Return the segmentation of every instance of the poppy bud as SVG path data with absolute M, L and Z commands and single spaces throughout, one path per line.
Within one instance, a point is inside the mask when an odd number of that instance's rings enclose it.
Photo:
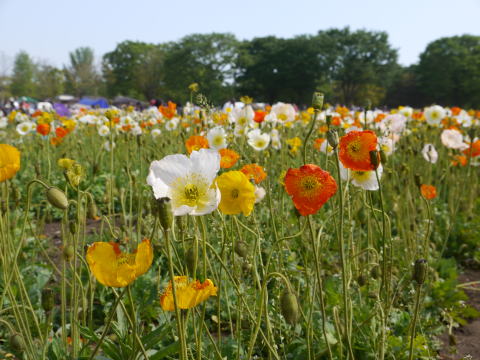
M 334 149 L 338 146 L 339 138 L 338 140 L 338 135 L 336 131 L 332 129 L 327 131 L 327 140 L 329 145 Z
M 77 230 L 77 226 L 76 222 L 72 221 L 70 221 L 69 224 L 69 229 L 71 234 L 73 235 L 75 234 Z
M 377 169 L 379 165 L 379 156 L 378 151 L 374 150 L 373 150 L 369 152 L 370 157 L 370 161 L 373 166 L 373 169 Z
M 89 200 L 87 210 L 87 217 L 94 220 L 98 219 L 97 215 L 98 211 L 96 204 L 92 196 Z
M 426 277 L 427 267 L 428 269 L 427 261 L 424 259 L 419 259 L 415 261 L 413 273 L 413 278 L 417 283 L 418 285 L 422 285 L 424 282 Z
M 234 249 L 235 251 L 240 257 L 245 258 L 247 254 L 248 250 L 248 249 L 247 245 L 242 241 L 240 240 L 235 243 L 235 247 Z
M 312 107 L 316 110 L 320 111 L 322 109 L 323 105 L 324 98 L 324 94 L 320 92 L 314 92 L 312 100 Z
M 55 207 L 61 210 L 66 210 L 68 207 L 68 200 L 64 192 L 59 189 L 54 187 L 51 187 L 47 190 L 46 195 L 47 199 L 50 204 Z
M 50 288 L 45 288 L 42 290 L 41 297 L 41 303 L 42 307 L 45 312 L 49 312 L 53 309 L 54 305 L 54 294 L 52 289 Z
M 288 290 L 285 290 L 282 295 L 280 299 L 281 312 L 285 319 L 288 324 L 294 324 L 298 321 L 299 315 L 299 307 L 296 295 Z
M 20 334 L 16 333 L 15 333 L 13 334 L 12 334 L 9 340 L 11 348 L 16 351 L 21 352 L 24 350 L 25 346 L 23 338 Z
M 380 150 L 380 157 L 381 163 L 385 165 L 387 162 L 387 157 L 384 151 L 382 150 Z
M 197 258 L 198 254 L 194 246 L 193 246 L 189 248 L 185 254 L 185 262 L 187 266 L 188 271 L 191 275 L 194 273 L 195 261 Z
M 73 259 L 75 251 L 72 245 L 67 245 L 63 250 L 63 256 L 66 261 L 70 261 Z
M 169 230 L 171 227 L 173 219 L 172 211 L 170 202 L 171 202 L 170 198 L 164 197 L 157 200 L 158 208 L 158 215 L 161 225 L 165 231 Z
M 379 276 L 379 267 L 380 266 L 376 265 L 371 269 L 370 275 L 371 273 L 372 278 L 377 279 Z

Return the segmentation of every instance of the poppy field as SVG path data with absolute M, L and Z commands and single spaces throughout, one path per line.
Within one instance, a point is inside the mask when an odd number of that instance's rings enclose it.
M 457 278 L 461 269 L 480 266 L 480 189 L 478 180 L 480 160 L 480 111 L 435 105 L 417 110 L 408 106 L 385 110 L 330 106 L 321 93 L 315 93 L 310 107 L 301 109 L 289 103 L 257 104 L 245 96 L 240 103 L 215 107 L 191 86 L 191 101 L 181 109 L 173 103 L 136 111 L 133 107 L 98 109 L 77 108 L 69 117 L 38 110 L 30 114 L 13 111 L 0 117 L 0 359 L 51 360 L 224 359 L 437 359 L 442 345 L 438 336 L 447 333 L 453 345 L 455 329 L 480 315 L 467 301 L 465 291 L 478 283 L 461 284 Z

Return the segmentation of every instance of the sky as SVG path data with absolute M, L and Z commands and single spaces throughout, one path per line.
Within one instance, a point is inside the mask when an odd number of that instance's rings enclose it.
M 91 46 L 99 62 L 104 53 L 112 51 L 120 41 L 133 40 L 155 43 L 174 41 L 193 33 L 231 32 L 240 40 L 270 35 L 287 38 L 303 34 L 314 34 L 321 30 L 350 26 L 351 30 L 363 29 L 388 32 L 390 44 L 399 52 L 399 64 L 406 65 L 416 63 L 428 43 L 442 37 L 466 34 L 480 35 L 480 0 L 406 0 L 400 1 L 382 0 L 243 0 L 236 2 L 225 0 L 84 0 L 80 1 L 66 0 L 0 0 L 0 67 L 11 66 L 14 56 L 21 50 L 27 51 L 35 60 L 60 67 L 69 62 L 68 53 L 81 46 Z

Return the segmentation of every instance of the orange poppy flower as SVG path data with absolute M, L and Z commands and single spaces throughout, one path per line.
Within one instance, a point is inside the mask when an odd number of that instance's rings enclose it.
M 254 112 L 254 121 L 257 123 L 262 123 L 264 120 L 267 113 L 266 111 L 258 110 Z
M 436 187 L 432 185 L 428 185 L 422 184 L 420 188 L 421 193 L 424 198 L 428 200 L 434 199 L 436 196 Z
M 308 164 L 296 169 L 290 168 L 287 172 L 284 180 L 287 193 L 291 196 L 295 206 L 302 216 L 306 216 L 311 214 L 315 214 L 337 191 L 337 184 L 334 178 L 326 171 L 322 170 L 319 166 L 312 164 Z
M 189 154 L 193 151 L 197 151 L 201 149 L 202 148 L 207 148 L 209 147 L 208 140 L 203 136 L 193 135 L 186 141 L 185 145 Z
M 333 116 L 332 118 L 331 125 L 336 126 L 340 126 L 341 124 L 341 118 L 337 116 Z
M 364 131 L 351 131 L 340 139 L 339 148 L 340 146 L 339 156 L 341 163 L 347 168 L 356 171 L 370 171 L 374 169 L 374 167 L 370 160 L 370 151 L 376 150 L 377 146 L 377 138 L 374 132 L 370 130 L 366 130 Z
M 62 127 L 59 127 L 55 129 L 55 134 L 56 132 L 57 137 L 61 138 L 65 137 L 68 133 L 69 131 L 66 129 Z
M 454 116 L 459 115 L 462 109 L 458 107 L 452 107 L 451 110 L 452 115 Z
M 241 156 L 238 153 L 233 150 L 227 149 L 228 148 L 224 148 L 219 150 L 221 157 L 220 163 L 220 167 L 226 169 L 233 167 Z
M 168 101 L 168 106 L 161 106 L 160 105 L 159 110 L 165 118 L 169 119 L 173 118 L 176 114 L 176 104 L 170 101 Z
M 480 140 L 477 140 L 471 144 L 469 148 L 463 151 L 464 154 L 471 157 L 475 157 L 480 156 Z
M 50 139 L 50 143 L 52 146 L 56 146 L 60 144 L 62 142 L 62 138 L 58 137 L 51 137 Z
M 322 143 L 327 139 L 324 138 L 318 138 L 314 140 L 314 144 L 313 145 L 316 150 L 320 150 L 321 148 Z
M 455 155 L 453 158 L 453 160 L 451 162 L 453 166 L 459 166 L 457 165 L 466 166 L 468 162 L 468 161 L 467 157 L 462 155 Z
M 250 180 L 254 180 L 255 184 L 259 184 L 261 182 L 265 179 L 267 175 L 263 168 L 263 167 L 260 166 L 256 164 L 246 164 L 248 165 L 244 165 L 240 171 L 246 175 L 249 179 Z
M 38 124 L 36 131 L 38 131 L 36 132 L 44 136 L 47 136 L 50 132 L 50 125 L 48 123 Z

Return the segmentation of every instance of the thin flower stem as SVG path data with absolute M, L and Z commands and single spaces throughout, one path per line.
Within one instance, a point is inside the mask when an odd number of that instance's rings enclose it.
M 409 360 L 412 360 L 413 358 L 414 351 L 413 350 L 416 328 L 416 324 L 419 312 L 420 299 L 421 293 L 421 284 L 419 284 L 417 288 L 416 294 L 415 305 L 414 316 L 412 322 L 412 327 L 410 340 L 409 355 Z

